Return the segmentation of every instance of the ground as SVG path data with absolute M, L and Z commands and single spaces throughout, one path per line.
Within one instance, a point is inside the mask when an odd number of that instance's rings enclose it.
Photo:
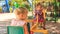
M 57 34 L 60 34 L 60 23 L 58 23 L 48 22 L 47 20 L 46 24 L 46 28 L 49 32 L 49 34 L 54 34 L 51 32 L 55 32 L 53 33 L 56 34 L 57 31 Z M 10 22 L 5 22 L 7 21 L 1 22 L 0 20 L 0 34 L 7 34 L 7 26 L 10 25 Z M 36 34 L 36 33 L 35 32 L 35 34 Z

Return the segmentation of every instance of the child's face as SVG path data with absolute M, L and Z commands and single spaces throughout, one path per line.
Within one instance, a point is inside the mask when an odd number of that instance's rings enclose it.
M 27 17 L 27 13 L 19 13 L 21 14 L 17 15 L 17 18 L 21 20 L 25 20 Z
M 41 10 L 41 6 L 36 6 L 36 10 Z

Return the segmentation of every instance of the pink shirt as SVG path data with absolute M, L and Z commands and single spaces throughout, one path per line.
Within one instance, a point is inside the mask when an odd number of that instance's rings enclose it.
M 25 21 L 13 19 L 11 23 L 11 26 L 23 26 L 25 23 Z

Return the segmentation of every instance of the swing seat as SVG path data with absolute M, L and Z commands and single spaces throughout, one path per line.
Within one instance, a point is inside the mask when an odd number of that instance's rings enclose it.
M 19 26 L 8 26 L 7 29 L 7 33 L 10 34 L 24 34 L 24 28 Z

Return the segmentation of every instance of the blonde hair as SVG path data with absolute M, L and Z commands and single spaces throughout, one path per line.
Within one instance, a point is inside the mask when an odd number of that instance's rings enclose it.
M 22 13 L 26 13 L 27 15 L 28 11 L 27 9 L 23 7 L 18 7 L 20 8 L 16 8 L 14 11 L 15 14 L 19 15 L 20 13 L 24 14 Z

